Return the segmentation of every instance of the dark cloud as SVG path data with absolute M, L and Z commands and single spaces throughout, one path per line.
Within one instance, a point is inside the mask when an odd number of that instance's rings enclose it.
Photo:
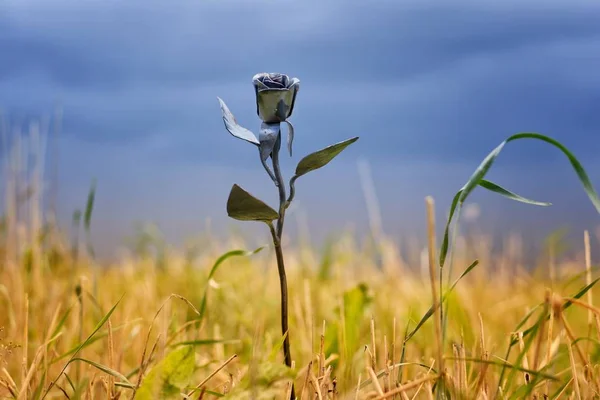
M 222 212 L 220 202 L 235 174 L 231 171 L 220 175 L 226 181 L 214 183 L 206 169 L 220 167 L 262 175 L 255 148 L 229 135 L 223 126 L 216 97 L 223 97 L 241 124 L 256 131 L 258 127 L 251 77 L 259 71 L 279 71 L 301 78 L 301 88 L 292 120 L 297 129 L 294 160 L 285 159 L 287 169 L 302 155 L 353 135 L 362 138 L 326 171 L 323 179 L 306 178 L 317 186 L 317 194 L 306 196 L 308 209 L 314 212 L 322 203 L 318 194 L 328 188 L 333 176 L 349 174 L 345 182 L 357 183 L 353 162 L 360 156 L 372 161 L 378 184 L 394 181 L 395 189 L 384 187 L 382 196 L 389 207 L 401 193 L 403 203 L 420 208 L 422 199 L 434 186 L 438 195 L 459 185 L 486 154 L 508 135 L 522 131 L 535 131 L 555 136 L 575 152 L 586 166 L 592 165 L 600 149 L 597 133 L 599 125 L 600 61 L 597 50 L 600 46 L 600 5 L 595 1 L 457 1 L 453 2 L 376 0 L 282 1 L 275 7 L 271 1 L 216 0 L 172 3 L 154 0 L 128 2 L 5 0 L 0 5 L 0 104 L 15 125 L 25 126 L 30 117 L 48 113 L 59 103 L 64 109 L 61 149 L 65 189 L 84 197 L 91 176 L 97 176 L 123 197 L 107 203 L 119 215 L 130 215 L 129 205 L 143 200 L 149 217 L 156 207 L 168 208 L 168 197 L 160 187 L 190 184 L 213 195 L 207 214 Z M 507 146 L 496 167 L 528 171 L 539 186 L 553 181 L 545 177 L 570 168 L 560 153 L 538 142 Z M 177 198 L 174 209 L 161 214 L 165 222 L 194 201 Z M 355 215 L 361 204 L 357 194 L 346 210 Z M 441 175 L 455 171 L 452 185 Z M 512 184 L 510 173 L 504 172 L 505 184 Z
M 600 121 L 589 105 L 596 101 L 600 82 L 574 87 L 573 80 L 593 79 L 600 63 L 592 50 L 600 44 L 599 7 L 587 1 L 567 5 L 468 3 L 441 4 L 432 2 L 395 3 L 384 1 L 366 3 L 336 1 L 328 3 L 285 4 L 281 10 L 261 2 L 185 3 L 176 7 L 157 2 L 99 3 L 86 1 L 74 6 L 69 3 L 6 3 L 0 30 L 0 51 L 10 57 L 0 67 L 0 99 L 6 107 L 30 113 L 59 102 L 65 106 L 64 133 L 93 141 L 135 144 L 142 139 L 165 134 L 174 140 L 166 157 L 191 158 L 214 162 L 228 152 L 226 140 L 208 139 L 221 129 L 215 97 L 223 96 L 237 116 L 253 127 L 251 76 L 257 71 L 280 70 L 302 78 L 302 88 L 295 120 L 306 131 L 318 129 L 320 136 L 333 140 L 343 134 L 367 136 L 362 147 L 366 153 L 381 156 L 466 158 L 476 149 L 488 149 L 507 135 L 524 129 L 548 132 L 560 136 L 576 124 L 579 138 L 590 134 Z M 214 141 L 209 147 L 197 139 Z

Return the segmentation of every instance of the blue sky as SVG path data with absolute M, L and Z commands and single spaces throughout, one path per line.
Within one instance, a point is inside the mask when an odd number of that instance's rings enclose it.
M 260 123 L 256 115 L 251 77 L 257 72 L 282 72 L 302 80 L 292 120 L 296 128 L 294 159 L 284 158 L 284 171 L 288 177 L 302 155 L 355 135 L 362 138 L 324 169 L 302 178 L 298 185 L 297 216 L 305 215 L 315 238 L 350 227 L 362 232 L 369 224 L 356 162 L 369 161 L 387 232 L 396 235 L 421 235 L 424 227 L 424 196 L 435 196 L 440 224 L 451 198 L 486 154 L 506 137 L 520 131 L 536 131 L 559 139 L 580 158 L 596 186 L 600 186 L 600 73 L 600 3 L 592 0 L 552 1 L 500 1 L 294 0 L 102 1 L 1 0 L 0 13 L 0 106 L 14 130 L 59 105 L 65 110 L 60 138 L 60 211 L 63 221 L 84 202 L 91 178 L 99 179 L 94 237 L 99 247 L 109 252 L 131 232 L 133 221 L 155 221 L 173 243 L 204 231 L 208 218 L 216 232 L 234 226 L 243 231 L 263 228 L 227 219 L 224 205 L 233 182 L 273 204 L 277 195 L 261 166 L 254 147 L 229 135 L 223 125 L 216 96 L 224 99 L 241 124 L 256 131 Z M 553 202 L 553 207 L 542 209 L 514 203 L 480 192 L 473 196 L 485 215 L 482 224 L 494 231 L 518 230 L 541 236 L 560 226 L 595 230 L 600 220 L 583 193 L 565 157 L 543 143 L 515 142 L 506 147 L 490 175 L 495 181 L 526 196 Z M 295 218 L 290 217 L 290 234 L 297 230 Z

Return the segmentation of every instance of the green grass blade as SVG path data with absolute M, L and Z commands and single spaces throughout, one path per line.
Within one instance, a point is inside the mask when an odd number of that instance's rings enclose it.
M 72 380 L 68 374 L 66 372 L 64 375 L 67 381 L 71 387 L 73 391 L 73 392 L 77 392 L 76 386 L 74 384 Z
M 588 341 L 597 346 L 600 347 L 600 341 L 591 337 L 578 337 L 580 338 L 576 338 L 572 343 L 574 345 L 579 342 L 582 341 Z
M 286 332 L 276 343 L 271 350 L 268 357 L 268 361 L 275 362 L 277 356 L 283 347 L 284 342 L 286 337 L 288 336 L 288 332 Z
M 572 284 L 577 282 L 579 280 L 585 280 L 585 278 L 588 272 L 587 270 L 583 270 L 582 272 L 575 274 L 565 282 L 561 284 L 562 289 L 565 290 Z M 589 270 L 594 274 L 599 271 L 600 271 L 600 267 L 593 267 Z
M 579 299 L 584 296 L 587 292 L 593 288 L 600 279 L 600 278 L 597 278 L 588 285 L 587 285 L 578 292 L 573 296 L 570 298 Z M 564 311 L 570 307 L 573 303 L 569 301 L 567 301 L 563 304 L 562 309 L 562 311 Z M 529 328 L 523 332 L 523 337 L 524 337 L 530 334 L 533 327 L 532 327 L 530 328 Z M 547 314 L 546 318 L 547 320 L 551 317 Z
M 89 232 L 91 225 L 91 220 L 94 206 L 96 189 L 96 182 L 97 181 L 93 180 L 88 194 L 84 216 L 84 229 Z
M 561 395 L 563 391 L 567 386 L 571 384 L 571 380 L 566 380 L 555 392 L 550 398 L 552 400 L 558 399 L 559 395 Z
M 227 344 L 238 343 L 241 341 L 238 339 L 202 339 L 198 340 L 195 340 L 178 342 L 171 345 L 171 347 L 184 346 L 204 346 L 216 344 Z
M 206 309 L 207 298 L 209 287 L 209 282 L 212 278 L 222 263 L 228 259 L 232 257 L 246 256 L 250 256 L 258 253 L 265 247 L 260 247 L 252 251 L 240 250 L 233 250 L 223 254 L 216 260 L 211 269 L 208 276 L 206 285 L 202 299 L 200 308 L 199 313 L 198 324 L 202 320 Z
M 537 321 L 531 328 L 531 335 L 524 339 L 524 344 L 523 348 L 518 355 L 514 365 L 520 365 L 524 357 L 525 357 L 535 338 L 537 333 L 545 319 L 548 315 L 549 307 L 548 303 L 544 303 L 544 307 Z M 516 370 L 513 369 L 509 375 L 507 380 L 509 385 L 513 383 Z M 534 384 L 529 387 L 533 388 Z M 516 339 L 518 343 L 518 339 Z
M 477 186 L 489 171 L 495 160 L 505 145 L 507 141 L 504 141 L 487 155 L 463 187 L 459 202 L 462 205 L 466 199 Z
M 130 383 L 120 382 L 115 382 L 114 385 L 118 387 L 121 387 L 133 390 L 135 387 L 135 385 Z
M 510 363 L 500 361 L 479 359 L 475 358 L 471 358 L 447 357 L 446 360 L 462 360 L 468 362 L 473 362 L 492 365 L 496 366 L 500 366 L 515 370 L 535 376 L 539 376 L 542 378 L 553 381 L 560 381 L 557 377 L 540 371 L 536 371 L 518 366 Z
M 440 252 L 439 259 L 440 268 L 443 268 L 444 266 L 448 251 L 449 245 L 449 236 L 450 226 L 457 208 L 459 205 L 459 201 L 462 194 L 462 190 L 459 190 L 455 195 L 452 202 L 449 215 L 446 224 L 443 238 Z
M 53 364 L 58 361 L 84 348 L 89 346 L 99 340 L 100 340 L 108 335 L 108 331 L 104 331 L 96 335 L 91 339 L 86 342 L 83 347 L 79 348 L 80 344 L 72 348 L 66 352 L 55 358 L 50 361 L 49 364 Z M 112 328 L 112 331 L 115 332 L 121 329 L 130 324 L 141 320 L 141 318 L 137 318 L 135 319 L 116 326 Z
M 473 270 L 479 263 L 479 261 L 475 260 L 455 281 L 448 290 L 444 293 L 438 306 L 442 305 L 446 299 L 446 298 L 453 290 L 460 280 Z M 425 322 L 432 316 L 435 311 L 433 305 L 432 305 L 413 330 L 405 339 L 404 343 L 411 339 L 418 331 Z
M 409 332 L 409 329 L 410 319 L 407 323 L 404 335 L 400 360 L 400 365 L 398 369 L 397 380 L 396 379 L 397 384 L 400 384 L 403 373 L 404 366 L 406 354 L 407 340 Z
M 51 336 L 52 337 L 56 336 L 60 331 L 66 322 L 67 319 L 72 309 L 72 306 L 67 309 L 61 318 Z
M 573 153 L 568 150 L 565 146 L 556 140 L 545 135 L 537 133 L 521 133 L 510 136 L 506 141 L 507 143 L 515 140 L 524 139 L 535 139 L 543 141 L 552 145 L 560 150 L 568 159 L 579 178 L 579 179 L 583 186 L 585 191 L 596 210 L 600 213 L 600 200 L 585 170 Z
M 42 393 L 43 385 L 45 381 L 47 373 L 47 372 L 48 371 L 44 370 L 41 378 L 32 396 L 32 399 L 34 400 L 38 400 L 40 397 Z
M 596 284 L 600 279 L 600 278 L 597 278 L 589 284 L 587 285 L 578 292 L 573 296 L 570 296 L 575 299 L 579 299 L 595 286 Z M 563 306 L 563 311 L 569 308 L 573 303 L 570 301 L 566 301 L 564 305 Z
M 461 190 L 458 191 L 453 200 L 449 217 L 448 218 L 440 253 L 440 267 L 443 267 L 447 256 L 449 235 L 449 228 L 455 212 L 465 201 L 470 194 L 482 181 L 505 145 L 509 142 L 521 139 L 535 139 L 543 141 L 554 146 L 563 152 L 569 160 L 583 186 L 585 191 L 595 208 L 600 214 L 600 200 L 588 176 L 580 162 L 577 159 L 566 147 L 556 140 L 544 135 L 536 133 L 520 133 L 511 136 L 490 152 L 478 167 Z M 529 200 L 494 185 L 494 190 L 499 188 L 502 195 L 517 201 L 537 205 L 543 205 L 537 202 Z M 490 190 L 487 184 L 485 182 L 483 186 Z
M 534 313 L 538 308 L 542 307 L 544 303 L 540 303 L 528 312 L 513 331 L 516 332 L 520 330 Z M 511 345 L 515 345 L 518 341 L 511 339 Z
M 528 312 L 522 319 L 517 326 L 513 331 L 516 332 L 520 330 L 534 313 L 535 313 L 537 309 L 541 307 L 545 303 L 540 303 Z M 508 360 L 513 347 L 515 345 L 519 342 L 514 339 L 515 338 L 511 338 L 504 360 Z M 496 388 L 500 387 L 501 384 L 504 379 L 504 375 L 507 369 L 503 367 L 500 374 Z M 523 338 L 529 334 L 528 330 L 523 333 Z
M 542 202 L 529 199 L 525 198 L 506 189 L 490 181 L 482 179 L 478 185 L 488 190 L 512 200 L 528 204 L 540 206 L 551 206 L 552 204 L 548 202 Z
M 76 354 L 88 343 L 107 321 L 115 310 L 118 305 L 123 298 L 124 294 L 115 304 L 109 311 L 99 322 L 91 333 L 84 342 L 79 345 L 69 361 L 65 364 L 55 379 L 51 383 L 42 398 L 43 400 L 47 396 L 51 389 L 65 371 L 67 367 Z
M 106 366 L 87 359 L 81 358 L 76 357 L 76 358 L 71 359 L 69 363 L 73 362 L 78 361 L 84 362 L 116 378 L 121 379 L 119 383 L 123 383 L 128 384 L 133 386 L 131 382 L 123 375 L 117 371 Z
M 94 255 L 94 250 L 91 241 L 91 220 L 94 206 L 96 189 L 96 180 L 94 179 L 90 188 L 86 204 L 86 208 L 84 214 L 84 227 L 86 238 L 86 242 L 87 250 L 92 258 Z

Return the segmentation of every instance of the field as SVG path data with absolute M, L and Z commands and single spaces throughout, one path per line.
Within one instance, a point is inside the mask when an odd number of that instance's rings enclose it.
M 450 398 L 455 399 L 598 398 L 600 390 L 600 310 L 593 305 L 598 296 L 590 252 L 599 238 L 584 232 L 577 257 L 564 258 L 560 241 L 550 240 L 534 266 L 524 264 L 520 237 L 507 237 L 501 251 L 492 252 L 490 237 L 451 235 L 447 254 L 443 239 L 436 238 L 431 202 L 424 203 L 423 215 L 430 234 L 401 254 L 398 244 L 382 235 L 375 241 L 358 242 L 352 235 L 342 235 L 320 250 L 283 240 L 289 290 L 289 337 L 293 364 L 290 370 L 283 364 L 279 280 L 273 247 L 268 243 L 256 250 L 234 234 L 227 242 L 208 237 L 194 252 L 178 253 L 140 237 L 138 250 L 113 265 L 95 261 L 92 244 L 88 239 L 93 206 L 93 190 L 84 212 L 75 212 L 72 232 L 58 232 L 42 209 L 39 191 L 33 189 L 20 203 L 8 195 L 0 245 L 0 397 L 10 399 L 118 399 L 178 399 L 183 398 L 288 399 L 293 390 L 298 399 L 377 399 Z M 465 193 L 478 185 L 519 201 L 531 202 L 481 179 L 486 173 L 475 173 L 461 192 Z M 34 166 L 29 187 L 37 188 L 42 176 Z M 578 170 L 590 199 L 597 205 L 597 197 Z M 6 194 L 17 193 L 15 180 L 7 180 Z
M 292 377 L 301 398 L 431 398 L 432 386 L 439 374 L 436 332 L 432 317 L 404 344 L 405 333 L 413 329 L 433 303 L 428 265 L 408 265 L 406 259 L 418 259 L 421 248 L 410 254 L 399 254 L 395 243 L 381 242 L 382 268 L 375 264 L 372 249 L 342 236 L 322 254 L 308 248 L 287 248 L 290 294 L 290 337 L 295 370 L 288 374 L 282 363 L 279 317 L 279 286 L 273 254 L 268 247 L 255 254 L 230 253 L 208 279 L 210 269 L 221 254 L 234 249 L 248 249 L 243 242 L 208 243 L 195 260 L 173 254 L 159 260 L 154 257 L 136 257 L 118 264 L 100 267 L 80 256 L 77 263 L 66 253 L 38 251 L 16 265 L 2 267 L 0 292 L 1 362 L 0 384 L 3 398 L 128 398 L 136 391 L 138 398 L 181 398 L 180 392 L 207 399 L 226 393 L 232 398 L 284 398 Z M 545 393 L 556 398 L 590 398 L 598 389 L 598 310 L 591 306 L 591 290 L 581 297 L 581 290 L 588 283 L 584 258 L 554 265 L 546 256 L 535 271 L 525 271 L 513 249 L 493 256 L 486 248 L 487 238 L 480 237 L 458 246 L 461 250 L 454 259 L 457 277 L 476 257 L 481 263 L 459 282 L 447 301 L 449 314 L 445 346 L 443 350 L 447 389 L 454 398 L 520 398 L 531 385 L 538 399 Z M 170 391 L 176 395 L 148 395 L 153 390 Z M 582 297 L 566 309 L 566 298 Z M 516 340 L 507 361 L 506 356 L 511 338 Z M 200 307 L 206 294 L 206 309 Z

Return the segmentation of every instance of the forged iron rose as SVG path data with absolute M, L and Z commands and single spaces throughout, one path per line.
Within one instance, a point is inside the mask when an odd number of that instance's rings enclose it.
M 258 135 L 250 130 L 239 125 L 236 119 L 223 100 L 218 98 L 225 127 L 230 134 L 257 147 L 262 165 L 278 189 L 279 199 L 279 209 L 275 209 L 235 184 L 232 188 L 227 203 L 227 213 L 231 218 L 242 221 L 253 221 L 266 223 L 269 228 L 275 253 L 280 282 L 281 304 L 281 330 L 284 337 L 282 345 L 285 364 L 288 368 L 292 366 L 288 318 L 288 294 L 286 273 L 282 245 L 283 229 L 286 211 L 295 197 L 295 183 L 298 178 L 327 164 L 350 144 L 356 141 L 358 137 L 334 144 L 304 157 L 297 165 L 294 176 L 289 180 L 289 198 L 286 193 L 286 187 L 280 165 L 280 152 L 282 145 L 281 125 L 286 124 L 288 129 L 287 147 L 291 157 L 294 134 L 294 128 L 288 119 L 292 114 L 300 81 L 296 78 L 289 78 L 286 74 L 272 73 L 260 73 L 255 75 L 252 80 L 255 89 L 257 114 L 262 121 Z M 294 386 L 292 382 L 288 400 L 296 399 Z M 270 159 L 273 170 L 267 164 Z
M 289 78 L 287 75 L 278 73 L 258 73 L 253 78 L 253 84 L 255 88 L 257 109 L 258 116 L 267 124 L 283 122 L 292 115 L 294 105 L 300 82 L 298 78 Z
M 260 128 L 258 137 L 251 131 L 239 125 L 234 116 L 222 99 L 218 97 L 226 129 L 232 135 L 255 145 L 259 148 L 260 159 L 265 169 L 276 185 L 280 185 L 275 175 L 265 162 L 272 156 L 274 151 L 279 152 L 281 144 L 281 123 L 285 122 L 288 128 L 287 148 L 291 157 L 294 134 L 294 126 L 286 119 L 291 116 L 300 82 L 298 78 L 289 78 L 286 74 L 272 73 L 258 73 L 253 78 L 253 84 L 255 88 L 257 109 L 257 113 L 263 121 Z

